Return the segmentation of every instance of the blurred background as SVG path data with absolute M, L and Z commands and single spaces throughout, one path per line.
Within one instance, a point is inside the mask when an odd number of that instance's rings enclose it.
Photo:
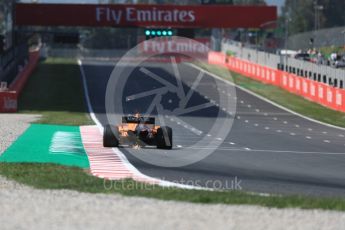
M 182 30 L 174 29 L 172 35 L 182 36 L 201 39 L 208 39 L 210 46 L 213 50 L 221 51 L 250 59 L 259 62 L 256 52 L 279 55 L 280 59 L 268 64 L 269 66 L 280 67 L 285 65 L 283 58 L 291 58 L 320 65 L 325 65 L 332 68 L 345 68 L 345 62 L 345 0 L 305 0 L 301 1 L 293 0 L 192 0 L 185 1 L 171 0 L 138 0 L 134 1 L 100 0 L 76 0 L 72 1 L 60 0 L 24 0 L 20 1 L 10 0 L 0 0 L 0 81 L 11 82 L 16 75 L 21 66 L 25 65 L 28 55 L 28 50 L 39 46 L 43 46 L 42 52 L 46 55 L 57 56 L 76 56 L 80 55 L 105 56 L 110 55 L 112 49 L 125 51 L 147 38 L 145 28 L 98 28 L 76 27 L 41 27 L 37 26 L 27 27 L 14 26 L 13 19 L 15 3 L 71 3 L 94 4 L 159 4 L 210 5 L 215 4 L 238 5 L 277 5 L 279 17 L 277 21 L 273 21 L 262 24 L 260 28 L 252 29 L 248 28 L 224 29 L 213 28 L 207 29 Z M 249 49 L 247 53 L 243 53 L 243 48 Z

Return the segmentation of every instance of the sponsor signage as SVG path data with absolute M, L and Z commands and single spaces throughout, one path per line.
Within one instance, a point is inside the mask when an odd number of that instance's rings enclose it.
M 208 53 L 210 46 L 210 40 L 207 38 L 197 38 L 193 40 L 176 38 L 172 39 L 163 39 L 159 38 L 157 39 L 146 40 L 140 43 L 140 51 L 147 54 L 172 53 L 180 53 L 189 54 L 192 56 L 196 56 L 200 58 L 207 58 Z
M 183 28 L 236 28 L 240 27 L 245 28 L 258 28 L 269 21 L 273 21 L 277 19 L 277 8 L 274 6 L 234 6 L 214 5 L 210 6 L 190 5 L 168 5 L 114 4 L 110 5 L 80 4 L 32 4 L 16 3 L 16 16 L 15 21 L 17 25 L 66 26 L 91 26 L 95 27 L 99 26 L 124 27 L 160 27 Z

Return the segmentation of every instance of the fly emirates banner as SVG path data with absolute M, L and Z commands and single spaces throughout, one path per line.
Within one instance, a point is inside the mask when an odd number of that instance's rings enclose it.
M 152 26 L 161 27 L 184 28 L 259 28 L 264 24 L 273 21 L 277 19 L 277 8 L 274 6 L 238 6 L 216 5 L 183 5 L 179 6 L 171 5 L 157 5 L 119 4 L 105 5 L 83 4 L 32 4 L 16 3 L 16 17 L 15 19 L 16 25 L 65 26 L 87 26 L 100 27 L 104 26 L 117 27 L 148 27 Z

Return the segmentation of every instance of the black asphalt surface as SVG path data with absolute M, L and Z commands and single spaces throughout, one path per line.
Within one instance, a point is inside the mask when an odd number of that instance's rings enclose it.
M 198 162 L 182 167 L 161 167 L 146 163 L 128 152 L 125 147 L 121 149 L 131 163 L 140 171 L 146 175 L 171 181 L 211 187 L 215 187 L 276 194 L 300 194 L 320 196 L 345 196 L 345 131 L 313 122 L 296 115 L 292 114 L 237 88 L 236 98 L 232 95 L 228 96 L 236 101 L 236 115 L 231 114 L 235 119 L 230 133 L 224 138 L 213 137 L 222 143 L 212 154 Z M 218 89 L 215 84 L 217 80 L 205 73 L 203 79 L 190 100 L 191 106 L 212 101 L 215 105 L 180 117 L 189 126 L 185 128 L 183 124 L 179 124 L 168 117 L 165 122 L 174 129 L 174 150 L 184 149 L 198 142 L 201 137 L 191 131 L 191 127 L 204 132 L 201 136 L 205 135 L 218 115 L 225 118 L 223 108 L 217 107 L 220 98 L 218 94 L 227 93 L 228 86 L 222 82 Z M 105 113 L 105 97 L 106 87 L 111 73 L 114 67 L 113 63 L 90 60 L 84 60 L 82 67 L 85 73 L 91 104 L 96 116 L 103 125 L 108 123 Z M 159 88 L 163 85 L 136 69 L 129 78 L 130 87 L 125 86 L 124 95 L 129 96 L 146 90 Z M 172 80 L 173 71 L 170 64 L 156 63 L 146 63 L 144 67 L 174 84 Z M 186 93 L 200 71 L 192 66 L 185 64 L 178 64 Z M 124 113 L 145 112 L 153 97 L 146 97 L 139 100 L 124 101 Z M 166 100 L 161 101 L 165 109 L 172 110 L 177 106 L 170 102 L 176 100 L 175 95 L 169 95 Z M 205 146 L 198 144 L 189 151 L 195 151 L 205 148 L 212 148 L 212 146 Z M 152 154 L 160 154 L 159 150 L 152 149 Z

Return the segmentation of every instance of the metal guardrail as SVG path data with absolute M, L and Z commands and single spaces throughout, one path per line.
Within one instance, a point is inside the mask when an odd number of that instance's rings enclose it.
M 341 69 L 337 69 L 329 66 L 324 65 L 320 65 L 310 62 L 299 60 L 285 56 L 278 55 L 256 50 L 254 49 L 243 47 L 241 43 L 236 42 L 229 40 L 223 40 L 221 50 L 225 53 L 230 51 L 235 56 L 255 63 L 277 69 L 283 70 L 297 75 L 302 77 L 306 77 L 313 80 L 326 83 L 335 87 L 345 88 L 345 70 Z

